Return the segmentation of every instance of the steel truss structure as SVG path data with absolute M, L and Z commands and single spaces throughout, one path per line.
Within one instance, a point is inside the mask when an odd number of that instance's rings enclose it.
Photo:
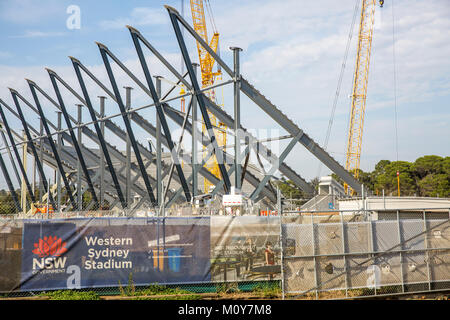
M 56 99 L 31 80 L 27 80 L 34 101 L 29 101 L 15 89 L 10 90 L 16 110 L 0 98 L 1 134 L 16 176 L 28 194 L 30 203 L 47 198 L 58 211 L 100 209 L 107 200 L 110 208 L 129 209 L 130 215 L 142 206 L 159 208 L 177 203 L 189 203 L 202 193 L 197 183 L 200 175 L 215 185 L 212 195 L 229 193 L 232 187 L 231 174 L 235 177 L 233 186 L 240 190 L 244 181 L 254 188 L 248 197 L 255 202 L 263 201 L 268 206 L 276 207 L 277 195 L 269 181 L 277 171 L 309 195 L 314 193 L 314 188 L 284 161 L 297 142 L 359 193 L 363 190 L 360 183 L 300 128 L 247 81 L 240 73 L 239 48 L 230 48 L 234 54 L 233 68 L 229 67 L 180 15 L 173 7 L 165 6 L 168 13 L 187 72 L 182 75 L 168 61 L 137 29 L 127 25 L 146 81 L 140 81 L 106 45 L 97 43 L 112 91 L 76 58 L 70 57 L 81 91 L 80 93 L 54 71 L 47 68 Z M 287 131 L 291 140 L 281 154 L 277 155 L 249 132 L 241 123 L 240 98 L 242 92 L 283 129 Z M 197 79 L 197 64 L 192 62 L 181 27 L 210 54 L 231 79 L 209 87 L 201 89 Z M 122 98 L 112 66 L 112 61 L 152 100 L 151 104 L 132 108 L 128 91 L 125 103 Z M 233 83 L 234 93 L 234 115 L 230 115 L 208 98 L 205 92 L 211 89 Z M 153 75 L 143 50 L 147 50 L 162 63 L 178 81 L 165 94 L 161 94 L 161 77 Z M 227 126 L 234 137 L 234 150 L 231 154 L 218 145 L 208 112 Z M 38 195 L 31 183 L 23 158 L 18 151 L 21 146 L 34 158 L 44 189 L 52 191 L 47 195 Z M 270 170 L 260 179 L 246 169 L 248 156 L 252 150 L 271 164 Z M 15 190 L 4 159 L 0 155 L 0 166 L 15 203 L 18 212 L 26 211 Z M 105 93 L 100 97 L 100 113 L 95 108 L 84 78 L 89 79 Z M 137 126 L 156 141 L 156 152 L 136 139 L 132 124 Z M 62 94 L 63 89 L 79 102 L 78 119 L 74 118 L 67 110 L 67 103 Z M 56 182 L 57 187 L 50 190 L 44 170 L 44 164 L 53 169 L 63 181 L 64 191 L 58 178 Z M 59 112 L 58 124 L 52 123 L 44 113 L 43 98 Z M 220 171 L 220 180 L 203 166 L 213 154 L 216 158 Z M 119 108 L 119 113 L 106 117 L 104 113 L 105 98 L 110 98 Z M 29 110 L 38 115 L 43 129 L 39 131 L 31 125 L 25 115 Z M 24 135 L 10 127 L 6 114 L 6 110 L 22 124 Z M 168 123 L 168 119 L 180 127 L 183 132 L 178 142 L 174 142 Z M 127 149 L 125 153 L 117 148 L 105 133 L 105 128 L 112 132 L 115 139 L 126 143 Z M 138 111 L 152 107 L 156 109 L 155 124 L 144 118 Z M 171 104 L 182 98 L 190 99 L 186 112 L 177 111 Z M 186 132 L 192 137 L 192 151 L 183 150 L 182 141 Z M 208 148 L 210 155 L 198 160 L 197 142 Z M 81 141 L 84 135 L 99 145 L 98 151 L 89 148 Z M 186 94 L 169 97 L 179 83 L 185 86 Z M 171 164 L 162 161 L 162 145 L 170 151 Z M 82 123 L 81 108 L 87 109 L 92 121 Z M 91 196 L 90 204 L 82 205 L 82 195 L 87 190 Z M 125 129 L 112 121 L 113 117 L 122 117 Z M 203 135 L 198 125 L 200 121 L 206 126 L 208 135 Z M 156 166 L 156 177 L 150 176 L 148 168 Z M 61 115 L 67 128 L 61 128 Z M 131 162 L 131 148 L 136 160 Z M 138 201 L 132 201 L 132 196 L 140 196 Z M 179 189 L 171 187 L 172 179 Z M 63 194 L 67 200 L 61 205 Z M 163 179 L 168 179 L 167 185 L 163 185 Z M 201 118 L 197 114 L 199 109 Z

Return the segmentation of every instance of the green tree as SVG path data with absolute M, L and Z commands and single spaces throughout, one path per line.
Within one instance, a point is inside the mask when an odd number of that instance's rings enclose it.
M 446 174 L 449 179 L 450 177 L 450 157 L 445 157 L 442 162 L 442 173 Z
M 373 176 L 374 182 L 374 188 L 377 190 L 384 190 L 386 195 L 390 194 L 394 195 L 397 194 L 398 187 L 397 180 L 397 171 L 399 172 L 400 182 L 400 195 L 416 195 L 418 188 L 416 184 L 414 171 L 411 163 L 404 161 L 396 161 L 394 162 L 385 162 L 378 167 L 378 173 L 376 168 Z
M 415 161 L 412 167 L 412 168 L 416 173 L 421 180 L 423 178 L 430 174 L 438 174 L 442 173 L 443 170 L 444 160 L 442 157 L 434 155 L 428 155 L 419 158 Z
M 418 182 L 419 191 L 421 196 L 438 197 L 436 196 L 443 197 L 450 197 L 450 182 L 446 174 L 429 174 Z

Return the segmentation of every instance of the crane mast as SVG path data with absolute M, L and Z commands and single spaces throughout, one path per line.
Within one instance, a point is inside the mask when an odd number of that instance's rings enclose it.
M 360 161 L 364 120 L 369 71 L 370 60 L 372 41 L 374 28 L 375 0 L 362 0 L 362 4 L 359 31 L 357 50 L 356 62 L 354 74 L 351 106 L 349 122 L 348 137 L 346 151 L 346 163 L 345 167 L 357 180 L 359 176 Z M 344 186 L 347 193 L 355 194 L 354 192 L 346 183 Z M 382 7 L 382 0 L 380 4 Z
M 203 0 L 190 0 L 191 11 L 194 29 L 211 48 L 216 52 L 217 52 L 219 44 L 219 33 L 214 29 L 213 35 L 210 41 L 208 40 L 207 28 L 204 9 L 204 4 Z M 203 88 L 213 85 L 215 80 L 221 78 L 221 71 L 219 68 L 215 73 L 213 70 L 215 60 L 197 41 L 197 46 L 201 71 L 202 87 Z M 226 146 L 226 126 L 222 123 L 217 121 L 216 117 L 212 113 L 208 112 L 219 147 L 223 147 Z M 220 178 L 220 172 L 216 157 L 214 155 L 206 162 L 205 167 L 218 178 Z M 204 181 L 204 190 L 207 194 L 214 184 L 205 178 Z M 205 92 L 207 97 L 214 102 L 216 102 L 216 97 L 214 89 Z M 202 127 L 203 134 L 207 135 L 206 128 L 203 122 Z M 204 147 L 204 154 L 208 150 Z M 220 106 L 222 104 L 216 103 Z

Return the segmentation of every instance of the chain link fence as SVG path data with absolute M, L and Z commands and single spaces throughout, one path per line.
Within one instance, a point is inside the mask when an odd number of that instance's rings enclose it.
M 161 285 L 175 292 L 216 293 L 270 292 L 270 297 L 292 299 L 339 299 L 446 290 L 450 288 L 450 238 L 449 209 L 441 210 L 391 211 L 376 215 L 378 219 L 363 211 L 293 212 L 279 216 L 258 216 L 249 211 L 237 216 L 226 216 L 223 212 L 212 210 L 190 210 L 178 208 L 162 211 L 166 217 L 157 216 L 162 212 L 138 212 L 112 210 L 39 214 L 31 216 L 11 215 L 0 215 L 0 294 L 8 297 L 33 295 L 54 290 L 71 289 L 96 292 L 100 295 L 123 295 L 126 290 L 144 290 L 154 285 Z M 108 261 L 116 263 L 120 270 L 92 270 L 94 262 L 107 266 Z M 119 245 L 92 243 L 96 239 L 120 239 L 126 242 Z M 48 242 L 51 237 L 62 238 L 63 247 Z M 120 264 L 130 260 L 133 265 Z M 125 239 L 132 239 L 133 244 L 127 243 Z M 51 257 L 56 260 L 44 260 Z
M 368 214 L 365 221 L 354 221 L 353 217 L 342 212 L 338 215 L 333 213 L 334 221 L 325 218 L 321 215 L 299 223 L 283 223 L 284 270 L 283 291 L 288 297 L 316 299 L 336 299 L 377 296 L 450 289 L 450 235 L 449 210 L 444 210 L 439 213 L 425 210 L 406 212 L 392 210 L 381 215 L 386 220 L 372 220 Z M 336 216 L 340 218 L 340 222 L 336 222 Z

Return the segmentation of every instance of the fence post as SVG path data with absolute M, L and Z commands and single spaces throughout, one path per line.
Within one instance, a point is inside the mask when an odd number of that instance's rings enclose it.
M 284 254 L 283 235 L 282 214 L 282 209 L 281 192 L 278 186 L 277 187 L 277 204 L 278 208 L 277 209 L 279 214 L 280 226 L 280 252 L 281 252 L 280 256 L 281 282 L 282 296 L 282 300 L 286 299 L 285 298 L 285 294 L 284 269 Z
M 310 212 L 311 216 L 311 223 L 312 237 L 313 251 L 314 269 L 314 275 L 315 287 L 316 301 L 318 298 L 318 290 L 319 284 L 318 286 L 317 267 L 316 255 L 315 242 L 314 221 L 313 212 Z
M 400 262 L 400 273 L 401 277 L 402 293 L 406 292 L 405 291 L 404 284 L 403 265 L 403 255 L 401 251 L 399 252 Z M 404 248 L 402 241 L 400 223 L 399 210 L 397 210 L 397 217 L 398 235 L 398 239 L 400 247 L 400 250 L 403 250 Z
M 345 240 L 346 242 L 345 232 L 345 228 L 343 216 L 343 212 L 340 211 L 341 228 L 342 232 L 342 248 L 344 268 L 345 280 L 346 290 L 345 288 L 346 293 L 346 297 L 348 297 L 348 290 L 349 286 L 348 279 L 347 266 L 346 251 Z
M 425 210 L 423 210 L 423 214 L 424 236 L 424 241 L 425 251 L 424 253 L 427 269 L 428 287 L 431 292 L 431 280 L 429 263 L 429 259 L 428 240 L 428 236 L 426 218 L 426 214 Z
M 373 229 L 373 225 L 372 216 L 370 216 L 368 220 L 369 226 L 369 234 L 368 241 L 369 239 L 368 248 L 369 255 L 372 259 L 372 263 L 374 266 L 375 262 L 374 254 L 375 250 L 374 239 Z M 377 287 L 379 279 L 376 278 L 374 289 L 374 294 L 376 297 L 377 293 Z

